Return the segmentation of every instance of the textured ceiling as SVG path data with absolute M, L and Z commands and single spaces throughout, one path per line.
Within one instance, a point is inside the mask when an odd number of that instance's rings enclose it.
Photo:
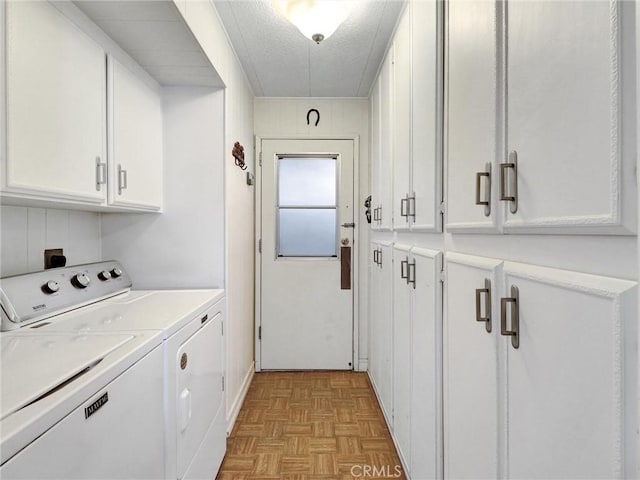
M 214 0 L 215 4 L 256 96 L 281 97 L 367 97 L 403 5 L 403 0 L 353 0 L 350 15 L 333 35 L 318 45 L 302 35 L 297 28 L 281 17 L 275 12 L 269 0 Z

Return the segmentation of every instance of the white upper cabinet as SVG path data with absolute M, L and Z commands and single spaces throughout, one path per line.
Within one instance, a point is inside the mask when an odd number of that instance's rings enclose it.
M 612 1 L 521 1 L 495 2 L 455 0 L 449 2 L 448 54 L 447 145 L 448 190 L 447 227 L 449 231 L 561 234 L 633 234 L 636 230 L 635 145 L 636 141 L 635 98 L 635 27 L 633 21 L 633 2 Z
M 411 155 L 411 28 L 411 4 L 408 4 L 400 18 L 393 44 L 394 59 L 393 66 L 393 106 L 392 110 L 393 120 L 391 124 L 393 135 L 393 226 L 395 231 L 409 230 L 409 198 Z
M 633 13 L 632 2 L 603 1 L 509 2 L 506 12 L 507 38 L 507 157 L 500 168 L 505 169 L 505 196 L 517 197 L 517 202 L 506 202 L 504 231 L 527 231 L 559 233 L 622 233 L 635 231 L 635 183 L 634 179 L 635 153 L 634 85 L 628 78 L 634 67 L 634 35 L 632 23 L 623 21 L 623 10 L 629 7 L 629 14 Z M 517 158 L 517 172 L 513 166 Z
M 498 146 L 498 112 L 497 107 L 498 79 L 496 3 L 492 1 L 462 0 L 452 0 L 448 3 L 447 70 L 448 91 L 447 96 L 447 206 L 447 231 L 462 231 L 491 232 L 497 230 L 496 209 L 497 199 L 496 160 L 500 150 Z
M 162 140 L 162 112 L 161 97 L 147 85 L 116 60 L 109 56 L 109 99 L 110 126 L 109 141 L 110 148 L 109 163 L 109 202 L 116 205 L 158 210 L 161 206 L 162 198 L 163 147 Z
M 437 232 L 442 231 L 442 216 L 440 210 L 440 204 L 442 200 L 443 96 L 443 1 L 417 1 L 411 3 L 411 31 L 412 75 L 411 94 L 412 98 L 411 121 L 411 161 L 412 159 L 410 197 L 411 231 Z
M 161 96 L 142 79 L 144 72 L 133 73 L 110 54 L 107 72 L 107 57 L 103 43 L 118 49 L 102 37 L 91 37 L 97 28 L 71 3 L 55 3 L 44 1 L 11 1 L 2 6 L 6 18 L 0 18 L 7 25 L 6 48 L 6 155 L 2 155 L 2 183 L 0 187 L 3 203 L 54 206 L 104 211 L 121 210 L 157 211 L 161 208 L 163 174 L 162 169 L 163 137 Z
M 1 7 L 6 9 L 6 108 L 7 130 L 3 191 L 30 198 L 43 196 L 98 204 L 105 202 L 106 192 L 97 185 L 97 163 L 105 162 L 106 145 L 105 54 L 102 48 L 72 23 L 49 2 L 19 2 L 7 2 Z
M 392 190 L 393 167 L 392 148 L 392 104 L 393 82 L 393 49 L 391 49 L 383 62 L 379 78 L 380 90 L 380 127 L 379 144 L 380 152 L 379 156 L 378 177 L 371 179 L 378 184 L 378 198 L 372 200 L 372 207 L 377 208 L 374 214 L 376 220 L 372 224 L 377 230 L 390 231 L 392 227 L 392 211 L 393 207 Z
M 442 2 L 428 0 L 408 2 L 399 22 L 392 46 L 393 55 L 392 120 L 391 124 L 393 143 L 393 229 L 397 231 L 411 230 L 433 232 L 441 231 L 441 216 L 440 211 L 442 175 L 442 154 L 442 93 L 443 89 L 442 70 Z M 392 179 L 382 177 L 380 181 L 390 183 Z
M 381 148 L 381 120 L 380 116 L 381 102 L 381 81 L 379 76 L 373 87 L 370 100 L 370 123 L 371 133 L 370 137 L 371 177 L 371 229 L 378 229 L 379 220 L 378 220 L 380 192 L 380 188 Z

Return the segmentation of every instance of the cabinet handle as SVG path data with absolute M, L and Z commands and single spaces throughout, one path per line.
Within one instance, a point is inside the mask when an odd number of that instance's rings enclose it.
M 475 204 L 477 205 L 484 206 L 484 216 L 490 216 L 491 208 L 490 210 L 491 187 L 491 163 L 487 163 L 485 167 L 485 171 L 476 173 L 476 187 Z M 486 199 L 482 201 L 482 178 L 486 178 Z
M 374 219 L 376 222 L 380 220 L 379 216 L 380 218 L 379 212 L 380 208 L 378 207 L 374 209 Z
M 377 257 L 378 251 L 376 248 L 373 252 L 373 263 L 378 264 Z
M 416 286 L 416 266 L 415 261 L 412 263 L 408 263 L 407 268 L 408 268 L 407 275 L 407 284 L 413 284 L 413 287 L 415 290 Z
M 101 190 L 101 185 L 106 184 L 106 163 L 101 162 L 101 157 L 97 155 L 96 160 L 96 190 L 99 191 Z
M 408 258 L 405 258 L 405 260 L 402 260 L 401 263 L 401 278 L 403 279 L 407 279 L 408 281 Z
M 381 269 L 382 267 L 382 250 L 378 249 L 378 265 Z
M 519 347 L 519 292 L 517 286 L 511 286 L 511 297 L 501 298 L 501 335 L 507 336 L 511 336 L 511 341 L 513 348 L 518 349 Z M 510 312 L 511 330 L 507 330 L 507 312 L 508 304 L 511 304 Z
M 400 208 L 401 211 L 400 214 L 403 217 L 405 217 L 407 223 L 409 221 L 407 209 L 409 200 L 407 195 L 406 197 L 401 199 L 400 202 L 401 203 Z
M 378 209 L 378 222 L 380 226 L 382 222 L 382 206 L 379 206 Z
M 122 168 L 120 164 L 118 166 L 118 194 L 121 195 L 123 190 L 127 188 L 127 171 L 123 169 Z
M 516 213 L 518 208 L 517 181 L 517 151 L 513 151 L 509 153 L 509 162 L 500 164 L 500 200 L 510 202 L 510 211 L 512 214 Z M 513 170 L 512 175 L 508 175 L 507 170 L 509 169 Z
M 408 217 L 412 217 L 415 222 L 415 210 L 416 210 L 415 206 L 416 202 L 415 193 L 413 193 L 412 196 L 408 196 L 408 211 L 407 213 Z
M 492 328 L 491 316 L 491 283 L 489 279 L 484 279 L 484 288 L 480 288 L 475 290 L 476 302 L 476 322 L 485 322 L 485 328 L 488 333 L 490 333 Z M 482 299 L 483 293 L 485 300 L 485 317 L 482 316 L 482 311 L 481 307 L 482 303 Z

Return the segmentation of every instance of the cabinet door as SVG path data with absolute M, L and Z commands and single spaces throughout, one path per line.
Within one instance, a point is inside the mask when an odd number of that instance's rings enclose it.
M 496 2 L 475 0 L 453 0 L 448 3 L 448 44 L 447 147 L 448 190 L 447 197 L 447 230 L 452 231 L 496 232 L 497 195 L 496 191 L 497 179 L 495 166 L 498 134 L 497 111 L 498 80 L 497 41 Z M 480 202 L 489 202 L 488 206 L 475 204 L 477 192 Z M 477 181 L 480 180 L 480 191 L 476 192 Z
M 497 297 L 500 291 L 496 286 L 499 261 L 453 253 L 446 253 L 446 307 L 444 327 L 444 436 L 446 440 L 444 472 L 446 479 L 498 479 L 499 468 L 498 461 L 499 444 L 498 424 L 498 413 L 502 399 L 499 394 L 498 369 L 498 337 L 500 325 L 497 316 Z M 482 318 L 489 317 L 490 332 L 487 331 L 487 322 L 477 322 L 476 294 L 479 298 Z M 490 293 L 480 290 L 488 289 Z
M 411 31 L 410 15 L 411 4 L 409 3 L 403 12 L 396 31 L 393 47 L 394 56 L 393 67 L 393 100 L 392 115 L 393 121 L 391 125 L 393 136 L 392 148 L 393 156 L 393 230 L 409 230 L 408 201 L 410 173 L 411 137 Z
M 393 373 L 392 368 L 392 339 L 393 329 L 392 318 L 393 314 L 392 303 L 393 299 L 392 284 L 393 267 L 392 260 L 393 249 L 391 243 L 381 243 L 379 247 L 381 264 L 379 289 L 379 322 L 381 339 L 380 344 L 380 371 L 379 394 L 381 399 L 382 407 L 388 421 L 391 423 L 393 413 L 392 378 Z
M 371 93 L 370 104 L 371 149 L 371 207 L 371 213 L 372 217 L 371 226 L 372 230 L 378 230 L 378 208 L 380 205 L 380 184 L 381 180 L 380 175 L 381 150 L 380 111 L 381 94 L 380 79 L 378 77 Z
M 110 164 L 109 201 L 115 205 L 137 207 L 153 210 L 160 209 L 162 198 L 162 162 L 163 154 L 162 131 L 162 109 L 160 96 L 119 62 L 110 57 L 110 153 Z
M 7 41 L 6 45 L 7 149 L 5 189 L 14 192 L 94 203 L 103 203 L 107 195 L 97 184 L 97 162 L 105 162 L 106 143 L 105 52 L 49 2 L 6 2 Z
M 442 478 L 442 325 L 440 320 L 442 312 L 442 291 L 440 278 L 441 266 L 441 253 L 437 251 L 412 248 L 412 266 L 411 278 L 415 280 L 415 289 L 411 290 L 412 297 L 411 308 L 412 327 L 411 332 L 411 376 L 410 473 L 411 478 L 420 479 L 431 479 Z
M 368 329 L 369 335 L 369 372 L 376 391 L 380 392 L 379 386 L 381 371 L 381 361 L 380 344 L 382 340 L 380 325 L 380 307 L 379 303 L 380 293 L 380 268 L 376 262 L 379 245 L 372 242 L 370 245 L 370 262 L 369 309 L 370 313 Z
M 393 341 L 393 432 L 398 446 L 399 454 L 403 459 L 405 465 L 410 465 L 411 383 L 411 327 L 410 294 L 412 289 L 407 282 L 407 278 L 409 267 L 409 247 L 395 244 L 393 251 L 393 331 L 392 335 Z
M 392 148 L 392 99 L 393 67 L 393 46 L 384 61 L 381 70 L 379 78 L 380 84 L 380 160 L 379 179 L 380 177 L 379 214 L 380 217 L 379 226 L 381 230 L 388 231 L 392 230 L 392 209 L 393 205 L 392 190 L 393 167 Z
M 442 216 L 440 212 L 440 203 L 442 199 L 442 148 L 443 76 L 442 14 L 443 2 L 428 0 L 411 3 L 412 82 L 411 89 L 412 104 L 411 115 L 411 157 L 412 161 L 411 190 L 411 230 L 436 232 L 442 229 Z
M 511 213 L 511 201 L 505 210 L 505 231 L 526 231 L 542 233 L 586 233 L 635 231 L 635 138 L 633 114 L 630 105 L 635 102 L 633 83 L 626 81 L 634 63 L 634 35 L 629 22 L 623 22 L 622 10 L 633 5 L 618 1 L 526 2 L 510 2 L 507 11 L 508 152 L 517 152 L 517 176 L 512 169 L 507 170 L 508 183 L 517 183 L 517 212 Z M 513 194 L 513 185 L 509 185 L 509 195 Z
M 636 425 L 635 414 L 638 398 L 625 397 L 625 392 L 634 391 L 637 380 L 637 349 L 635 341 L 637 318 L 636 297 L 636 283 L 627 281 L 514 263 L 505 262 L 503 297 L 512 297 L 512 285 L 518 288 L 519 334 L 519 348 L 513 349 L 510 338 L 502 337 L 501 342 L 508 348 L 508 466 L 506 478 L 557 478 L 572 479 L 633 477 L 635 472 L 625 468 L 623 461 L 633 462 L 636 451 L 627 457 L 624 451 L 626 426 Z M 513 307 L 509 304 L 506 318 L 508 329 L 513 329 L 511 318 Z

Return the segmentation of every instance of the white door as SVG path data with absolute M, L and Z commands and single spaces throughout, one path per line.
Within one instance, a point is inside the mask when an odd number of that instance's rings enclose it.
M 261 221 L 261 313 L 259 337 L 261 341 L 261 369 L 353 369 L 353 299 L 351 262 L 356 256 L 352 249 L 354 236 L 353 185 L 354 140 L 272 140 L 262 140 Z

